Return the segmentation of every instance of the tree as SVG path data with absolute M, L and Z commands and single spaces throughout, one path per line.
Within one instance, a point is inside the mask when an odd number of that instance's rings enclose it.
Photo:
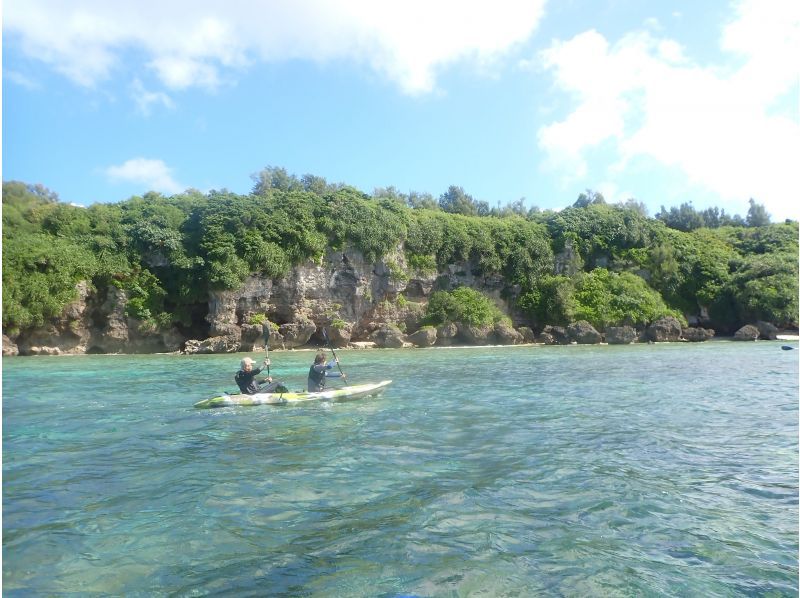
M 442 210 L 449 213 L 459 214 L 473 216 L 478 214 L 478 206 L 473 197 L 465 193 L 462 187 L 451 185 L 446 192 L 441 195 L 439 199 L 439 205 Z M 488 213 L 488 203 L 486 209 Z
M 746 223 L 748 227 L 758 227 L 770 225 L 770 216 L 767 212 L 765 206 L 761 204 L 757 204 L 753 198 L 750 198 L 749 203 L 750 206 L 746 218 Z
M 576 201 L 572 206 L 576 208 L 584 208 L 590 205 L 606 204 L 605 199 L 601 193 L 587 189 L 585 192 L 581 193 Z
M 254 181 L 254 186 L 251 194 L 264 196 L 269 190 L 274 189 L 284 191 L 298 190 L 303 188 L 303 184 L 299 181 L 295 175 L 289 175 L 285 168 L 267 166 L 260 172 L 251 176 Z
M 655 217 L 664 222 L 668 227 L 685 232 L 689 232 L 696 229 L 704 227 L 705 223 L 703 216 L 692 206 L 691 202 L 681 204 L 679 208 L 671 207 L 668 213 L 662 204 L 661 210 Z

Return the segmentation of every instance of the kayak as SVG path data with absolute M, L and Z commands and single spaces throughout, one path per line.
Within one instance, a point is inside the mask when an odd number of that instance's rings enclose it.
M 356 400 L 367 397 L 380 395 L 392 381 L 387 380 L 377 383 L 348 386 L 316 392 L 257 393 L 252 395 L 242 394 L 222 395 L 200 401 L 194 404 L 194 408 L 212 408 L 234 406 L 278 405 L 295 404 L 314 401 L 340 402 Z

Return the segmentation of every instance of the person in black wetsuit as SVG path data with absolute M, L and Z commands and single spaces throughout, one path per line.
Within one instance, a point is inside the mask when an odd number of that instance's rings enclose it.
M 268 393 L 277 391 L 282 392 L 279 387 L 283 386 L 279 381 L 273 381 L 273 377 L 268 377 L 257 382 L 255 377 L 260 374 L 264 367 L 270 365 L 270 359 L 265 359 L 261 368 L 253 369 L 254 360 L 248 357 L 241 359 L 241 367 L 235 376 L 235 380 L 242 394 Z M 266 382 L 267 386 L 263 386 Z
M 324 390 L 326 377 L 341 377 L 346 380 L 345 373 L 336 373 L 329 371 L 333 368 L 333 364 L 326 362 L 326 357 L 324 353 L 320 352 L 316 356 L 313 364 L 310 368 L 308 376 L 308 392 L 319 392 Z M 334 361 L 338 365 L 338 358 Z

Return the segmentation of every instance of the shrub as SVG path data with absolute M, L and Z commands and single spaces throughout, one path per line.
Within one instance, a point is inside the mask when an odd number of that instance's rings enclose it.
M 447 322 L 456 322 L 476 326 L 488 325 L 503 319 L 503 314 L 492 301 L 477 291 L 468 287 L 460 287 L 451 292 L 439 291 L 433 293 L 428 303 L 425 316 L 423 320 L 425 324 L 435 326 Z

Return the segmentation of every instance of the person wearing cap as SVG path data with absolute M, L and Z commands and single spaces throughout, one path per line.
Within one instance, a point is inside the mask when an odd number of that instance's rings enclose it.
M 248 357 L 241 359 L 241 367 L 235 376 L 235 380 L 242 394 L 253 394 L 267 392 L 273 392 L 271 391 L 281 383 L 273 382 L 273 377 L 268 377 L 262 380 L 256 382 L 255 378 L 263 369 L 271 363 L 268 358 L 264 360 L 262 367 L 253 369 L 254 360 Z M 265 387 L 260 386 L 265 383 L 270 383 Z

